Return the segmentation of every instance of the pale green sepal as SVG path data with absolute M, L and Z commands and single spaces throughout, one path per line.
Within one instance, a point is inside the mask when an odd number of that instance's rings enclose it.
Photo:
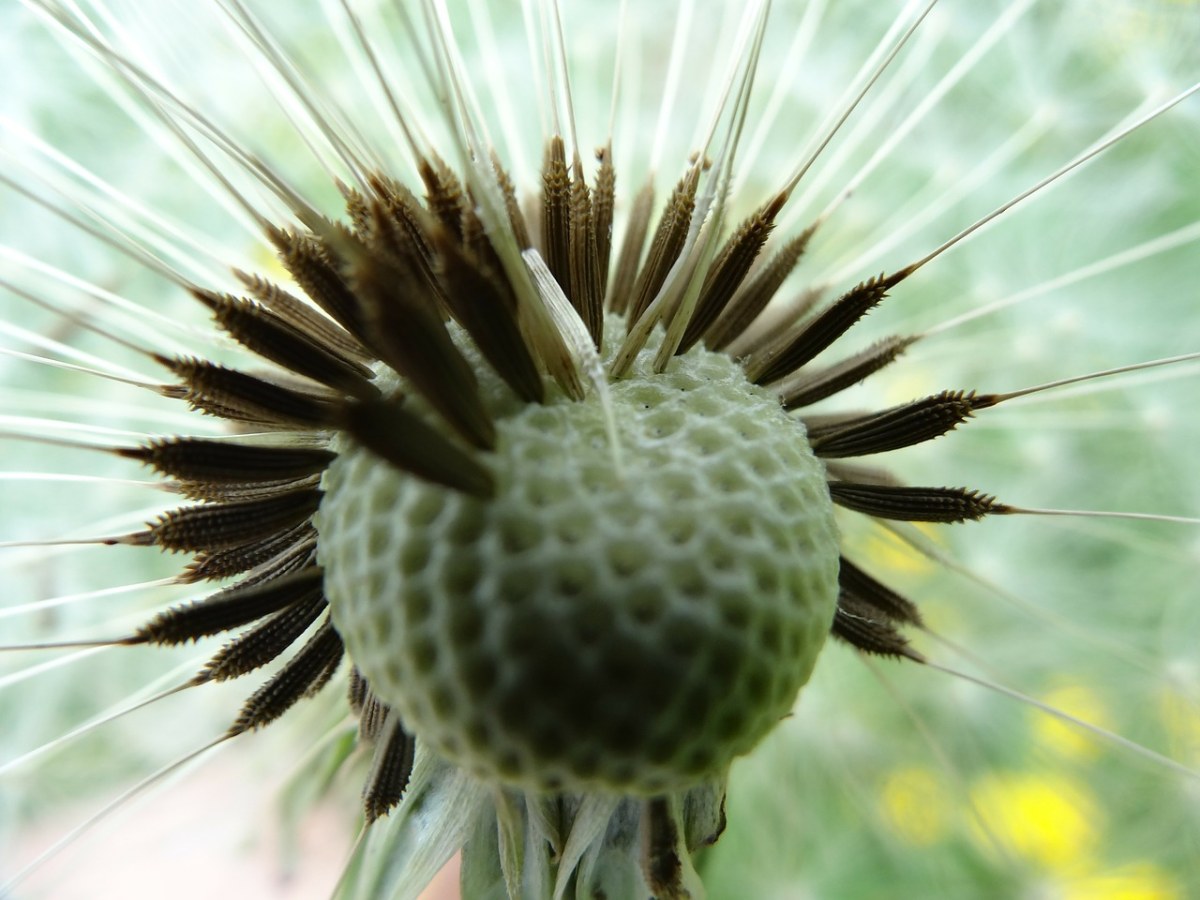
M 484 805 L 490 802 L 488 789 L 461 769 L 446 762 L 436 754 L 418 745 L 412 777 L 403 801 L 390 815 L 377 821 L 369 833 L 363 861 L 363 870 L 352 896 L 374 900 L 404 900 L 417 897 L 442 867 L 464 844 Z

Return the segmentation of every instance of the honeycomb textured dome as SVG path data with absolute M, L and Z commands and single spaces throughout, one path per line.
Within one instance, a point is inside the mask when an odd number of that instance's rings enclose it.
M 645 795 L 683 788 L 723 773 L 734 757 L 749 751 L 790 710 L 828 633 L 836 602 L 838 549 L 823 466 L 808 447 L 802 423 L 786 414 L 771 394 L 748 383 L 735 361 L 699 347 L 673 360 L 663 375 L 649 370 L 658 337 L 643 351 L 629 377 L 608 385 L 620 448 L 618 464 L 596 392 L 580 403 L 555 394 L 545 405 L 520 404 L 481 362 L 476 367 L 497 424 L 498 445 L 486 459 L 496 478 L 496 496 L 485 501 L 418 480 L 348 442 L 327 474 L 318 522 L 320 555 L 335 622 L 355 662 L 378 696 L 400 713 L 409 732 L 481 778 L 539 790 L 607 790 Z M 610 328 L 609 347 L 621 343 Z

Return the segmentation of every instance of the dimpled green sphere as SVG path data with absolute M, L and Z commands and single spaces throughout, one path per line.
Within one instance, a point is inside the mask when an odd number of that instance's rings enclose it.
M 523 405 L 481 364 L 476 367 L 499 431 L 496 452 L 485 456 L 498 484 L 494 499 L 479 500 L 405 475 L 345 440 L 325 479 L 326 496 L 318 517 L 319 551 L 334 620 L 355 662 L 378 696 L 399 711 L 408 730 L 440 754 L 484 779 L 539 790 L 603 790 L 644 795 L 680 789 L 723 773 L 733 758 L 747 752 L 789 712 L 828 634 L 837 596 L 838 548 L 823 466 L 809 448 L 803 427 L 767 392 L 748 383 L 735 361 L 699 347 L 674 360 L 663 375 L 650 372 L 654 340 L 628 377 L 608 385 L 620 448 L 614 453 L 598 393 L 578 403 L 557 395 L 544 405 Z

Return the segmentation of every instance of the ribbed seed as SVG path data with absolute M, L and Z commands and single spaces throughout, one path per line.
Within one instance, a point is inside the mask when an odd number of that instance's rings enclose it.
M 414 737 L 407 733 L 400 722 L 398 714 L 391 711 L 383 731 L 383 738 L 375 750 L 371 770 L 363 792 L 364 814 L 368 825 L 387 813 L 401 801 L 411 775 L 415 757 L 416 742 Z
M 654 190 L 652 182 L 647 182 L 636 196 L 628 217 L 614 276 L 606 292 L 606 308 L 617 314 L 625 314 L 631 304 L 654 205 Z
M 278 718 L 300 700 L 319 691 L 334 674 L 344 653 L 343 641 L 328 620 L 290 661 L 248 699 L 228 732 L 229 737 L 263 727 Z
M 205 580 L 218 580 L 242 573 L 266 563 L 290 550 L 297 552 L 306 544 L 315 547 L 316 532 L 308 521 L 291 528 L 220 551 L 199 552 L 178 579 L 183 583 L 193 583 Z
M 722 313 L 751 268 L 774 228 L 775 220 L 787 199 L 785 195 L 778 195 L 745 220 L 728 239 L 707 273 L 691 319 L 675 355 L 685 353 L 703 336 Z
M 198 683 L 210 681 L 223 681 L 240 677 L 269 663 L 284 653 L 317 619 L 327 607 L 327 601 L 322 592 L 316 592 L 303 601 L 275 613 L 250 630 L 231 641 L 209 661 L 195 679 Z
M 221 418 L 266 424 L 272 426 L 301 426 L 318 430 L 328 424 L 333 401 L 289 388 L 221 365 L 197 359 L 156 357 L 159 362 L 170 369 L 183 383 L 180 396 L 195 409 Z
M 1007 513 L 1010 508 L 996 502 L 994 497 L 964 488 L 898 487 L 831 482 L 828 489 L 835 504 L 880 518 L 913 521 L 952 523 L 978 520 L 991 513 Z
M 746 365 L 747 377 L 756 384 L 769 383 L 791 373 L 810 361 L 839 338 L 872 308 L 884 299 L 888 291 L 909 274 L 908 269 L 901 272 L 868 280 L 857 285 L 812 319 L 804 323 L 797 332 L 790 334 L 785 333 L 781 339 L 751 356 Z
M 183 481 L 222 483 L 272 482 L 318 474 L 337 456 L 333 452 L 318 448 L 271 447 L 196 438 L 169 438 L 153 440 L 138 448 L 122 448 L 115 451 L 118 455 L 147 464 L 162 475 Z
M 479 496 L 490 496 L 494 491 L 494 481 L 489 471 L 469 454 L 396 400 L 382 400 L 347 406 L 340 424 L 353 439 L 394 466 L 429 481 Z
M 777 390 L 785 408 L 791 410 L 815 403 L 834 395 L 856 384 L 895 361 L 918 338 L 912 337 L 893 336 L 880 341 L 842 361 L 811 373 L 806 367 L 778 385 Z
M 994 405 L 996 399 L 991 396 L 978 396 L 973 392 L 945 391 L 938 394 L 887 410 L 851 420 L 837 429 L 810 438 L 810 444 L 817 455 L 826 458 L 852 457 L 889 451 L 917 444 L 944 435 L 968 419 L 976 409 Z
M 570 252 L 571 180 L 566 161 L 565 148 L 561 136 L 555 135 L 550 139 L 546 148 L 542 176 L 542 242 L 547 266 L 566 295 L 571 299 Z
M 192 603 L 165 611 L 137 630 L 129 643 L 179 644 L 233 629 L 257 620 L 294 604 L 307 601 L 321 592 L 322 570 L 315 566 L 291 575 L 248 586 L 239 584 Z
M 798 263 L 816 228 L 811 227 L 789 241 L 742 284 L 728 304 L 723 314 L 714 322 L 703 336 L 704 343 L 712 350 L 722 350 L 743 333 L 758 316 L 776 294 Z
M 840 560 L 839 569 L 839 585 L 841 593 L 852 597 L 886 617 L 901 623 L 919 626 L 923 624 L 919 611 L 913 603 L 879 582 L 843 556 Z
M 303 331 L 328 350 L 348 359 L 364 363 L 374 358 L 364 345 L 339 325 L 304 302 L 266 279 L 234 269 L 234 273 L 253 297 L 281 318 Z
M 641 317 L 657 295 L 683 247 L 690 227 L 700 175 L 700 166 L 694 165 L 676 186 L 663 212 L 650 247 L 649 255 L 641 270 L 632 292 L 629 320 L 634 323 Z
M 222 550 L 248 543 L 266 534 L 281 532 L 309 518 L 319 507 L 322 494 L 320 490 L 303 490 L 264 500 L 224 504 L 204 504 L 176 509 L 164 514 L 146 530 L 113 542 L 158 546 L 166 550 L 194 552 Z

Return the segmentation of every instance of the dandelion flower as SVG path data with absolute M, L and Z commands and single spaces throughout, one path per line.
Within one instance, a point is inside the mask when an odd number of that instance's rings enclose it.
M 0 768 L 15 809 L 42 803 L 54 771 L 78 771 L 66 788 L 162 763 L 43 854 L 0 860 L 13 893 L 162 782 L 281 720 L 300 786 L 361 784 L 361 830 L 335 887 L 347 896 L 414 897 L 458 853 L 464 897 L 606 897 L 976 895 L 1117 890 L 1185 896 L 1196 834 L 1194 613 L 1180 599 L 1194 581 L 1197 496 L 1184 473 L 1194 431 L 1185 376 L 1195 375 L 1196 122 L 1193 6 L 1040 9 L 1030 0 L 971 10 L 681 3 L 670 15 L 562 4 L 326 3 L 286 16 L 240 0 L 152 13 L 133 4 L 29 0 L 10 33 L 33 35 L 13 76 L 78 64 L 76 120 L 53 80 L 20 86 L 5 117 L 5 231 L 6 499 L 5 713 L 14 726 Z M 191 701 L 194 721 L 182 748 L 149 721 Z M 86 758 L 107 740 L 122 753 Z

